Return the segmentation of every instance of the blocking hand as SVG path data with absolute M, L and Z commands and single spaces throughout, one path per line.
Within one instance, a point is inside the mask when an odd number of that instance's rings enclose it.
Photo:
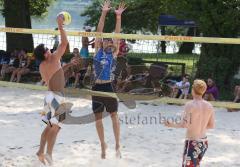
M 126 9 L 127 8 L 125 3 L 123 2 L 121 2 L 118 7 L 119 8 L 115 10 L 116 15 L 121 15 Z

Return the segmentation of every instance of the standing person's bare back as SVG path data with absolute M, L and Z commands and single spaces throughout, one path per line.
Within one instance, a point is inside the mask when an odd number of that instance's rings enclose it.
M 185 128 L 187 129 L 184 150 L 182 167 L 199 167 L 201 161 L 205 153 L 208 148 L 208 140 L 206 134 L 207 130 L 210 129 L 214 128 L 215 124 L 214 117 L 214 111 L 212 106 L 210 103 L 206 101 L 202 98 L 207 88 L 207 86 L 205 82 L 201 80 L 195 80 L 193 85 L 192 88 L 192 92 L 193 100 L 187 103 L 185 106 L 183 117 L 182 121 L 180 123 L 166 122 L 164 123 L 168 127 L 181 128 Z
M 187 131 L 186 136 L 187 139 L 195 140 L 206 137 L 206 131 L 213 126 L 214 122 L 214 113 L 212 105 L 208 102 L 204 100 L 202 100 L 196 99 L 186 104 L 185 108 L 185 112 L 188 116 L 189 114 L 190 119 L 188 124 L 186 124 Z

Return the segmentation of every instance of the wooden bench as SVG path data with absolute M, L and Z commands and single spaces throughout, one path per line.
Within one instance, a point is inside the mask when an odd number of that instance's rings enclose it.
M 23 76 L 22 77 L 21 81 L 24 82 L 39 82 L 41 80 L 41 76 L 39 71 L 30 71 L 29 73 Z

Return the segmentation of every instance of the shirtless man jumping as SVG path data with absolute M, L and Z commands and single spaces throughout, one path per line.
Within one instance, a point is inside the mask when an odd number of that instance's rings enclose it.
M 212 106 L 209 102 L 205 101 L 202 97 L 205 92 L 207 88 L 206 84 L 204 81 L 200 80 L 195 80 L 193 85 L 192 88 L 192 92 L 193 100 L 189 102 L 185 105 L 185 110 L 183 115 L 183 119 L 181 123 L 175 123 L 165 122 L 165 126 L 169 127 L 178 128 L 187 128 L 186 138 L 184 151 L 183 158 L 183 162 L 182 167 L 198 167 L 200 166 L 200 162 L 202 159 L 208 147 L 208 141 L 206 135 L 207 130 L 210 129 L 214 128 L 215 124 L 214 111 Z
M 62 102 L 63 98 L 63 93 L 65 85 L 65 81 L 64 72 L 61 66 L 60 60 L 64 53 L 68 43 L 67 37 L 65 32 L 63 28 L 63 18 L 60 16 L 57 17 L 58 28 L 60 32 L 61 38 L 61 42 L 57 49 L 54 53 L 51 53 L 49 49 L 42 44 L 38 45 L 34 50 L 34 54 L 41 63 L 39 68 L 42 79 L 48 87 L 49 93 L 45 98 L 44 103 L 45 108 L 49 108 L 49 112 L 43 111 L 49 114 L 43 115 L 43 120 L 47 125 L 43 132 L 41 136 L 40 147 L 37 153 L 39 159 L 44 165 L 46 159 L 50 165 L 52 162 L 52 152 L 56 139 L 58 133 L 60 129 L 59 123 L 61 120 L 55 116 L 57 115 Z M 44 154 L 44 150 L 47 142 L 47 152 L 48 153 Z M 72 62 L 74 66 L 74 64 L 76 63 Z M 50 117 L 49 115 L 50 112 Z

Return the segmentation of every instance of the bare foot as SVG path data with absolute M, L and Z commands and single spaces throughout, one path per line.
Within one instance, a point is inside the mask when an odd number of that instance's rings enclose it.
M 37 152 L 36 154 L 38 157 L 39 161 L 45 165 L 46 165 L 45 161 L 45 157 L 43 153 L 41 153 Z
M 45 153 L 45 158 L 50 166 L 54 165 L 53 164 L 53 161 L 51 156 L 47 153 L 46 155 Z
M 106 159 L 106 154 L 107 144 L 105 143 L 102 145 L 101 143 L 102 154 L 101 152 L 101 157 L 102 159 Z

